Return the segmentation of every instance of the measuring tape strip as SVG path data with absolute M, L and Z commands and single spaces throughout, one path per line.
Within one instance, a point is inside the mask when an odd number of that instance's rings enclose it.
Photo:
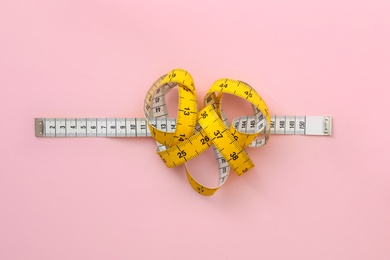
M 35 118 L 35 136 L 38 137 L 125 137 L 150 137 L 152 136 L 146 122 L 145 118 Z M 332 118 L 328 116 L 286 116 L 278 115 L 276 116 L 271 116 L 271 121 L 270 134 L 279 135 L 315 135 L 332 136 L 331 127 Z M 152 122 L 159 129 L 169 132 L 174 132 L 176 125 L 176 118 L 157 118 Z M 238 126 L 243 131 L 249 131 L 249 121 L 242 120 Z
M 332 118 L 328 116 L 271 116 L 267 106 L 263 100 L 254 89 L 245 82 L 229 79 L 218 80 L 211 86 L 204 99 L 205 108 L 198 112 L 195 89 L 193 79 L 187 71 L 180 69 L 176 69 L 154 81 L 147 93 L 144 102 L 144 110 L 145 118 L 35 118 L 35 136 L 41 137 L 153 137 L 157 144 L 157 153 L 168 168 L 184 164 L 188 181 L 197 192 L 204 195 L 212 195 L 226 182 L 231 168 L 239 175 L 251 169 L 254 164 L 245 150 L 245 146 L 258 147 L 266 144 L 270 134 L 303 135 L 319 135 L 330 136 L 332 129 Z M 219 184 L 215 187 L 207 187 L 195 180 L 185 163 L 212 147 L 214 151 L 219 171 Z M 230 123 L 222 108 L 222 99 L 225 94 L 235 95 L 244 99 L 251 103 L 253 110 L 253 115 L 236 118 Z M 177 118 L 169 118 L 164 95 L 177 86 L 179 99 Z

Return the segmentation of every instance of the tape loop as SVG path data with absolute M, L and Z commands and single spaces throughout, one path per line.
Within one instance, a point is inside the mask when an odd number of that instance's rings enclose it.
M 186 175 L 190 184 L 198 193 L 208 196 L 213 194 L 226 182 L 231 168 L 240 176 L 255 166 L 244 148 L 247 146 L 258 147 L 267 143 L 270 131 L 270 115 L 267 105 L 254 89 L 244 82 L 230 79 L 219 79 L 211 86 L 204 99 L 205 108 L 198 112 L 195 87 L 192 77 L 188 72 L 182 69 L 176 69 L 154 81 L 147 93 L 144 104 L 145 117 L 152 136 L 157 141 L 157 152 L 160 157 L 167 167 L 174 167 L 186 163 L 211 147 L 214 149 L 219 171 L 219 185 L 215 187 L 207 187 L 196 181 L 185 164 Z M 242 98 L 251 103 L 254 114 L 249 116 L 235 118 L 230 125 L 222 109 L 222 98 L 224 94 L 231 94 Z M 164 118 L 169 120 L 165 99 L 166 92 L 178 86 L 178 113 L 174 132 L 169 132 L 160 119 Z

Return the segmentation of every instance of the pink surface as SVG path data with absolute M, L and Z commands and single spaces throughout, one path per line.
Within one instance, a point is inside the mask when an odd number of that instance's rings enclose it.
M 0 139 L 0 259 L 301 259 L 367 259 L 390 260 L 390 177 L 388 163 L 389 136 L 388 105 L 390 77 L 390 34 L 389 1 L 304 1 L 143 1 L 46 1 L 30 1 L 2 0 L 0 4 Z M 142 103 L 147 89 L 157 77 L 177 67 L 185 68 L 193 75 L 200 100 L 214 80 L 224 77 L 240 79 L 253 85 L 267 102 L 272 114 L 307 115 L 330 115 L 334 117 L 334 133 L 333 137 L 273 136 L 265 148 L 248 150 L 257 167 L 240 178 L 232 174 L 226 185 L 212 197 L 200 196 L 189 187 L 182 167 L 168 170 L 155 153 L 155 143 L 150 139 L 42 139 L 34 137 L 34 117 L 121 117 L 142 116 Z M 203 168 L 215 175 L 215 164 L 206 161 Z

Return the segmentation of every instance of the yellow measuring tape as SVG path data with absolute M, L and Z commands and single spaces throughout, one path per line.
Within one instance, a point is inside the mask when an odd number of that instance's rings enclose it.
M 144 104 L 145 117 L 152 136 L 158 143 L 157 153 L 168 168 L 184 164 L 188 180 L 192 187 L 202 195 L 213 195 L 226 181 L 231 167 L 239 176 L 252 168 L 254 164 L 244 149 L 247 146 L 259 147 L 267 142 L 270 132 L 270 114 L 267 106 L 258 93 L 250 86 L 244 82 L 230 79 L 219 79 L 211 86 L 204 99 L 205 108 L 199 111 L 196 99 L 196 93 L 192 76 L 186 71 L 182 69 L 176 69 L 155 81 L 147 93 Z M 220 172 L 219 185 L 215 187 L 207 187 L 198 182 L 191 174 L 185 163 L 202 153 L 213 146 L 216 154 Z M 254 112 L 253 116 L 247 116 L 245 122 L 250 122 L 249 131 L 246 126 L 244 131 L 239 126 L 240 118 L 236 119 L 229 127 L 221 107 L 223 94 L 231 94 L 242 98 L 251 103 Z M 165 100 L 165 94 L 174 87 L 178 87 L 179 101 L 175 132 L 165 131 L 151 122 L 157 118 L 167 118 L 167 111 Z
M 214 83 L 204 97 L 204 108 L 199 112 L 193 77 L 186 71 L 182 69 L 175 69 L 155 81 L 147 92 L 144 103 L 144 110 L 145 118 L 35 118 L 35 136 L 40 137 L 142 137 L 151 136 L 157 141 L 157 153 L 168 168 L 184 164 L 187 177 L 189 182 L 196 192 L 208 196 L 214 194 L 226 181 L 231 169 L 241 175 L 253 168 L 254 164 L 246 152 L 245 147 L 259 147 L 266 144 L 270 134 L 327 135 L 331 135 L 332 120 L 331 116 L 270 116 L 268 108 L 264 101 L 252 87 L 241 81 L 229 79 L 220 79 Z M 212 148 L 215 154 L 219 173 L 219 181 L 217 187 L 208 187 L 202 184 L 191 175 L 186 163 L 208 149 Z M 242 98 L 250 103 L 253 111 L 252 115 L 237 117 L 230 123 L 222 110 L 222 99 L 225 94 L 233 95 Z M 176 119 L 169 118 L 165 98 L 167 93 L 172 89 L 178 87 L 178 111 Z

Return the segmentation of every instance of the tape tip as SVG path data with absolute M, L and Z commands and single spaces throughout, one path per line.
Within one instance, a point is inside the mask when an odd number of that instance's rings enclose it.
M 43 118 L 35 118 L 35 136 L 38 137 L 42 137 L 44 134 L 44 129 Z
M 325 116 L 324 119 L 324 135 L 326 135 L 331 136 L 332 134 L 332 117 L 330 116 Z
M 306 122 L 305 135 L 314 135 L 331 136 L 332 134 L 332 117 L 330 116 L 306 116 Z

